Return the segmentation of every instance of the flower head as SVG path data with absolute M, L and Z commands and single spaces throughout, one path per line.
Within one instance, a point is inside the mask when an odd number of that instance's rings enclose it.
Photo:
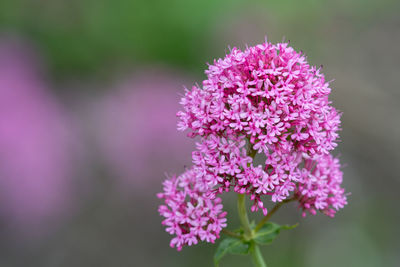
M 318 159 L 314 161 L 310 159 L 305 160 L 305 166 L 301 171 L 300 177 L 301 177 L 297 187 L 295 191 L 295 195 L 304 211 L 302 216 L 305 216 L 305 212 L 306 210 L 313 214 L 318 210 L 331 217 L 334 217 L 335 211 L 343 207 L 348 203 L 345 195 L 344 190 L 341 186 L 343 174 L 340 170 L 340 164 L 338 159 L 328 154 L 318 158 Z
M 181 101 L 184 110 L 177 113 L 179 130 L 189 130 L 189 137 L 199 137 L 197 148 L 192 154 L 193 164 L 193 172 L 199 182 L 206 186 L 212 197 L 232 189 L 237 193 L 249 195 L 253 202 L 252 211 L 262 210 L 265 215 L 268 211 L 260 198 L 264 196 L 271 196 L 272 202 L 280 202 L 289 198 L 296 198 L 300 203 L 300 207 L 314 214 L 317 209 L 332 217 L 335 211 L 346 204 L 346 198 L 341 187 L 341 175 L 339 162 L 328 154 L 337 146 L 340 115 L 327 98 L 331 90 L 320 70 L 308 64 L 304 55 L 296 51 L 286 43 L 272 44 L 267 42 L 241 51 L 235 47 L 224 59 L 217 59 L 206 71 L 207 79 L 203 81 L 202 86 L 193 86 L 191 90 L 187 90 Z M 256 155 L 264 160 L 262 165 L 255 165 L 253 161 Z
M 189 170 L 177 177 L 173 176 L 164 182 L 164 192 L 158 194 L 158 197 L 164 199 L 166 205 L 160 205 L 159 210 L 160 214 L 165 217 L 163 224 L 167 226 L 166 231 L 177 236 L 170 241 L 170 246 L 181 250 L 183 245 L 188 245 L 197 244 L 199 240 L 214 243 L 215 239 L 219 238 L 219 234 L 223 227 L 226 227 L 226 212 L 222 211 L 221 198 L 216 198 L 212 199 L 207 196 L 208 191 L 204 186 L 199 183 L 196 174 L 193 170 Z

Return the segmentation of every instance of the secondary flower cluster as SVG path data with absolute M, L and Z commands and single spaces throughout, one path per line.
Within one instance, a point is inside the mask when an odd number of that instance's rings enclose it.
M 192 173 L 196 178 L 194 182 L 202 185 L 204 195 L 212 199 L 222 192 L 233 190 L 238 193 L 249 195 L 253 202 L 252 211 L 260 209 L 267 215 L 267 211 L 260 197 L 270 195 L 273 202 L 279 202 L 292 197 L 298 200 L 305 216 L 305 211 L 315 214 L 317 210 L 331 216 L 346 204 L 346 197 L 341 187 L 342 175 L 339 162 L 328 153 L 336 147 L 340 120 L 340 115 L 330 104 L 328 97 L 331 90 L 320 70 L 309 65 L 303 55 L 293 50 L 287 43 L 273 44 L 267 42 L 263 44 L 248 48 L 243 52 L 235 48 L 225 58 L 215 61 L 206 72 L 207 78 L 201 86 L 195 86 L 185 94 L 181 101 L 184 110 L 177 113 L 179 118 L 178 129 L 182 131 L 190 128 L 189 137 L 198 137 L 197 150 L 192 153 L 193 166 Z M 263 164 L 255 165 L 254 160 L 255 156 L 263 160 Z
M 167 226 L 167 232 L 177 236 L 170 241 L 171 248 L 175 246 L 180 250 L 184 244 L 190 245 L 197 244 L 198 240 L 210 242 L 214 243 L 215 239 L 219 238 L 219 234 L 223 227 L 226 227 L 226 212 L 222 212 L 221 198 L 210 198 L 205 195 L 208 192 L 206 187 L 197 182 L 196 174 L 194 170 L 189 170 L 178 177 L 174 176 L 164 182 L 164 193 L 159 193 L 157 197 L 165 199 L 165 205 L 160 205 L 159 210 L 160 214 L 166 218 L 162 223 Z

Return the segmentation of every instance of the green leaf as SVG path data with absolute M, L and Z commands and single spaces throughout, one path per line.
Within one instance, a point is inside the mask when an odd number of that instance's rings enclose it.
M 214 260 L 215 266 L 219 266 L 219 263 L 223 256 L 227 254 L 227 253 L 245 255 L 249 253 L 250 245 L 250 243 L 246 242 L 243 240 L 235 238 L 229 237 L 224 239 L 223 239 L 220 243 L 214 256 Z
M 235 233 L 241 234 L 245 233 L 244 232 L 243 228 L 241 227 L 232 231 Z
M 255 242 L 260 245 L 266 245 L 272 243 L 272 242 L 278 235 L 282 229 L 287 230 L 295 228 L 299 224 L 291 225 L 293 226 L 286 225 L 282 225 L 282 226 L 271 222 L 267 222 L 256 234 L 254 238 Z

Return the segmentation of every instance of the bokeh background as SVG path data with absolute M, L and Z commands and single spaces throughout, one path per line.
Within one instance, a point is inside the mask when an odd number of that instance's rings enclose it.
M 177 132 L 175 115 L 183 88 L 204 79 L 205 63 L 224 56 L 230 46 L 244 47 L 262 42 L 266 35 L 271 42 L 290 40 L 295 49 L 304 51 L 312 65 L 321 65 L 328 80 L 334 79 L 331 99 L 336 107 L 343 112 L 341 142 L 335 152 L 344 164 L 344 185 L 351 194 L 348 205 L 333 219 L 320 215 L 302 218 L 295 206 L 288 205 L 273 218 L 278 223 L 301 223 L 296 229 L 282 234 L 273 244 L 262 249 L 269 266 L 326 267 L 347 266 L 400 266 L 399 194 L 400 182 L 400 96 L 399 88 L 400 63 L 400 2 L 395 0 L 284 1 L 278 0 L 267 1 L 105 0 L 1 0 L 0 5 L 0 266 L 78 266 L 211 266 L 215 246 L 202 244 L 178 252 L 168 246 L 170 238 L 160 223 L 162 219 L 157 213 L 159 201 L 156 197 L 166 173 L 181 173 L 190 163 L 190 152 L 194 145 L 184 134 Z M 231 228 L 238 226 L 233 195 L 224 198 Z M 221 266 L 250 266 L 250 257 L 232 256 L 223 259 Z

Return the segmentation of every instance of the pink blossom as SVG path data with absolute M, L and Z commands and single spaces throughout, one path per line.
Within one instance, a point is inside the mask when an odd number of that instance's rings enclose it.
M 222 228 L 226 227 L 226 212 L 222 212 L 221 198 L 216 198 L 212 199 L 206 196 L 207 191 L 199 184 L 196 174 L 193 170 L 189 170 L 177 177 L 173 176 L 164 182 L 164 189 L 163 193 L 159 193 L 158 197 L 164 199 L 166 205 L 162 205 L 158 208 L 160 213 L 165 219 L 162 224 L 167 226 L 167 232 L 175 236 L 171 241 L 170 245 L 181 251 L 182 245 L 188 245 L 197 244 L 199 240 L 214 243 L 215 239 L 219 238 L 219 234 Z
M 331 156 L 332 155 L 327 154 L 313 161 L 314 160 L 309 159 L 305 161 L 305 168 L 302 169 L 301 176 L 298 186 L 295 191 L 295 195 L 304 211 L 310 211 L 313 215 L 317 209 L 329 216 L 333 217 L 336 211 L 344 207 L 347 203 L 346 195 L 344 194 L 344 190 L 341 186 L 343 174 L 340 170 L 340 164 L 338 159 Z M 303 211 L 303 217 L 305 214 Z
M 328 154 L 337 146 L 340 115 L 327 99 L 331 90 L 320 70 L 308 64 L 303 54 L 297 52 L 286 43 L 272 44 L 267 42 L 242 51 L 234 47 L 225 58 L 216 60 L 206 71 L 207 79 L 202 82 L 202 86 L 193 86 L 191 90 L 186 89 L 185 96 L 180 100 L 184 110 L 177 112 L 179 130 L 189 130 L 188 137 L 199 137 L 196 151 L 192 153 L 194 175 L 210 193 L 215 195 L 232 190 L 241 194 L 247 194 L 253 202 L 252 211 L 262 210 L 265 215 L 267 210 L 260 198 L 270 195 L 273 202 L 280 202 L 291 197 L 296 198 L 300 203 L 301 208 L 313 214 L 318 210 L 332 217 L 335 211 L 346 204 L 346 197 L 341 186 L 342 181 L 339 161 Z M 263 165 L 255 166 L 252 159 L 258 154 L 265 160 Z

